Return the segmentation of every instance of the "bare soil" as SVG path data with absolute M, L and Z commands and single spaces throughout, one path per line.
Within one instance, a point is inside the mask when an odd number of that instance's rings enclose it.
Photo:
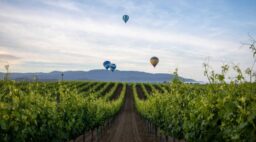
M 136 111 L 132 88 L 131 86 L 127 84 L 125 98 L 125 102 L 123 107 L 118 115 L 112 120 L 111 125 L 106 125 L 98 135 L 100 136 L 96 136 L 96 130 L 93 131 L 93 138 L 91 134 L 91 132 L 81 136 L 74 140 L 76 142 L 166 142 L 164 137 L 157 137 L 155 136 L 155 132 L 149 132 L 148 128 L 149 128 L 145 121 L 143 121 L 143 120 Z M 143 98 L 145 99 L 145 97 L 142 90 L 140 86 L 136 86 L 136 87 L 138 94 L 140 94 L 144 96 Z M 169 137 L 167 142 L 173 142 L 173 140 L 176 142 L 180 142 L 177 140 L 175 140 Z M 121 92 L 121 91 L 116 91 L 114 96 L 119 96 Z M 118 90 L 122 90 L 122 85 L 118 86 Z M 183 142 L 185 141 L 180 141 Z
M 164 91 L 159 85 L 156 84 L 152 85 L 156 88 L 155 89 L 161 93 L 165 92 Z
M 145 96 L 143 91 L 142 90 L 141 85 L 136 85 L 136 89 L 139 99 L 145 100 L 146 98 L 146 96 Z
M 110 99 L 110 100 L 114 100 L 118 98 L 120 96 L 123 86 L 122 84 L 118 84 L 117 88 L 114 93 L 114 94 Z
M 147 91 L 150 96 L 152 92 L 152 91 L 151 87 L 147 84 L 144 84 L 145 88 Z
M 84 92 L 88 90 L 95 85 L 97 84 L 95 83 L 90 83 L 92 84 L 87 85 L 89 84 L 83 84 L 85 85 L 79 87 L 82 87 L 86 85 L 86 87 L 80 90 L 80 92 Z
M 78 88 L 82 87 L 88 84 L 88 82 L 84 82 L 76 86 L 75 84 L 76 88 Z
M 113 88 L 114 84 L 115 83 L 110 83 L 106 89 L 106 90 L 103 91 L 102 96 L 104 96 Z
M 94 89 L 94 91 L 99 90 L 105 86 L 106 85 L 108 85 L 106 83 L 102 83 Z
M 155 141 L 155 139 L 153 135 L 148 135 L 146 127 L 143 121 L 141 120 L 136 112 L 133 96 L 132 90 L 131 86 L 127 86 L 124 108 L 121 112 L 117 117 L 112 127 L 105 131 L 105 133 L 100 140 L 100 142 L 151 142 Z

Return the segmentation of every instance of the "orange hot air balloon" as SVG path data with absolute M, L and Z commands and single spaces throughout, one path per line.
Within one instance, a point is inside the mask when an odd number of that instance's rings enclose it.
M 154 56 L 155 57 L 151 57 L 150 62 L 155 68 L 156 66 L 159 62 L 159 59 L 158 58 Z

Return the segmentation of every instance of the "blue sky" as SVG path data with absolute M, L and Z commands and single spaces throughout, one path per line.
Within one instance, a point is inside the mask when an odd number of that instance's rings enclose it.
M 205 80 L 203 73 L 202 63 L 209 59 L 210 64 L 214 69 L 218 70 L 223 63 L 237 64 L 244 68 L 251 65 L 252 61 L 252 57 L 249 49 L 241 44 L 249 41 L 248 33 L 255 38 L 256 24 L 256 0 L 209 0 L 160 0 L 156 1 L 142 0 L 131 0 L 127 1 L 123 0 L 96 0 L 92 1 L 80 0 L 0 0 L 0 63 L 1 65 L 0 72 L 4 71 L 3 65 L 8 62 L 11 66 L 11 72 L 49 72 L 55 70 L 65 71 L 66 70 L 82 70 L 101 69 L 103 60 L 110 60 L 117 64 L 118 70 L 133 70 L 150 72 L 155 73 L 168 73 L 173 72 L 175 68 L 179 68 L 180 75 L 199 80 Z M 159 57 L 160 61 L 159 65 L 154 69 L 149 63 L 149 57 L 154 56 Z M 131 17 L 126 25 L 122 20 L 123 14 L 127 14 Z

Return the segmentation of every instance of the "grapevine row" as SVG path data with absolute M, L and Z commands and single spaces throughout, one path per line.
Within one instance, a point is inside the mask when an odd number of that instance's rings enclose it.
M 140 100 L 136 91 L 134 86 L 134 96 L 136 104 L 136 108 L 143 118 L 149 121 L 159 128 L 166 135 L 180 139 L 184 139 L 187 141 L 213 141 L 211 140 L 220 141 L 256 141 L 256 96 L 255 98 L 256 90 L 255 84 L 243 83 L 245 84 L 235 84 L 215 85 L 216 90 L 212 91 L 210 85 L 201 85 L 175 84 L 171 85 L 171 91 L 163 93 L 156 93 L 153 95 L 147 96 L 147 100 Z
M 7 142 L 11 142 L 18 141 L 22 142 L 37 141 L 64 141 L 75 138 L 85 132 L 96 128 L 104 124 L 109 119 L 115 116 L 123 104 L 126 86 L 124 86 L 120 95 L 115 101 L 108 101 L 105 99 L 112 95 L 114 91 L 112 88 L 109 92 L 108 97 L 98 97 L 97 91 L 94 95 L 87 96 L 80 94 L 78 90 L 69 88 L 70 84 L 65 83 L 53 83 L 54 85 L 49 86 L 50 91 L 47 91 L 47 85 L 43 86 L 39 83 L 42 88 L 41 90 L 40 87 L 36 88 L 37 85 L 32 83 L 27 83 L 27 86 L 23 84 L 23 89 L 18 88 L 17 83 L 10 81 L 10 82 L 2 84 L 0 98 L 0 141 Z M 59 95 L 59 101 L 56 101 L 56 95 Z M 101 83 L 97 83 L 93 88 L 96 86 L 100 86 Z M 45 89 L 45 92 L 41 91 Z

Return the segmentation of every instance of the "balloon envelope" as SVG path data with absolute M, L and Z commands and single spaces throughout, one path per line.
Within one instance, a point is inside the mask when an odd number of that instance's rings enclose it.
M 155 57 L 151 57 L 150 62 L 155 68 L 156 66 L 159 62 L 159 59 L 158 58 L 154 56 Z
M 124 15 L 123 18 L 123 20 L 126 24 L 129 19 L 129 16 L 128 15 Z
M 107 61 L 103 62 L 103 65 L 107 71 L 110 67 L 111 63 L 110 61 Z
M 113 72 L 116 68 L 116 65 L 115 64 L 111 64 L 110 66 L 110 70 Z

